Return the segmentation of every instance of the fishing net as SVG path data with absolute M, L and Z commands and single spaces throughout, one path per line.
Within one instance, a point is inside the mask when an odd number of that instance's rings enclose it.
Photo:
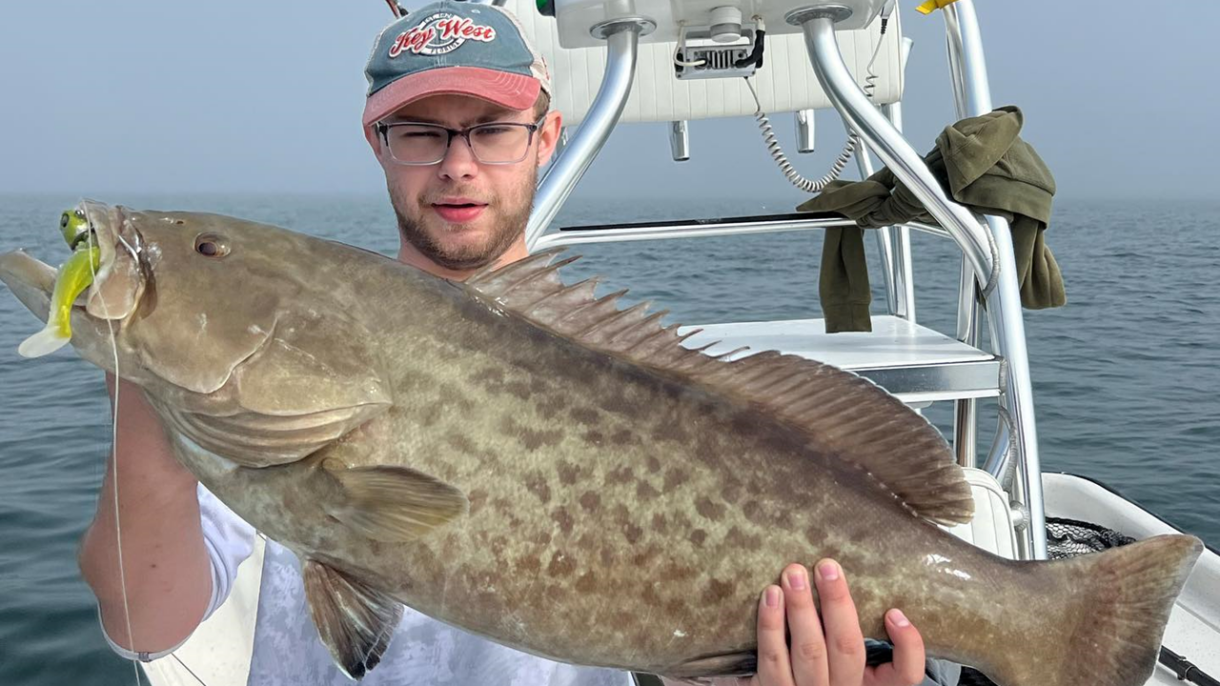
M 1048 555 L 1050 559 L 1062 559 L 1088 553 L 1099 552 L 1131 543 L 1137 540 L 1123 534 L 1092 523 L 1065 518 L 1046 517 Z M 996 684 L 978 671 L 968 667 L 963 667 L 958 686 L 996 686 Z
M 1047 532 L 1048 554 L 1051 559 L 1061 559 L 1087 553 L 1102 551 L 1134 542 L 1136 539 L 1095 524 L 1072 519 L 1047 517 Z

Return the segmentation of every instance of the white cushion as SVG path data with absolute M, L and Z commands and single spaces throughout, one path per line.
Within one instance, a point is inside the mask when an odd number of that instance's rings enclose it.
M 1017 539 L 1008 497 L 995 479 L 988 472 L 978 469 L 970 468 L 964 470 L 974 498 L 975 508 L 974 517 L 970 522 L 944 528 L 949 532 L 966 541 L 995 554 L 1011 559 L 1017 559 Z

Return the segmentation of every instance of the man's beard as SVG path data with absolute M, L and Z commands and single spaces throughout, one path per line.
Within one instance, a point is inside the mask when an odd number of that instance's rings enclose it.
M 480 246 L 463 246 L 450 250 L 440 241 L 436 240 L 416 221 L 406 216 L 401 208 L 405 205 L 405 199 L 397 195 L 391 186 L 390 194 L 402 238 L 432 262 L 453 271 L 477 269 L 493 263 L 524 233 L 531 212 L 536 189 L 535 177 L 524 186 L 528 196 L 523 203 L 509 214 L 499 217 L 492 227 L 489 239 Z M 430 204 L 425 203 L 418 205 L 420 212 L 430 212 Z M 495 208 L 502 209 L 502 205 L 495 203 Z M 491 210 L 493 205 L 489 204 L 485 212 Z

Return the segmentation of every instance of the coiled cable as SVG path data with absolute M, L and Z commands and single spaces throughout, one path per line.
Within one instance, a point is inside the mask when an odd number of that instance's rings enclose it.
M 791 163 L 782 149 L 767 115 L 762 109 L 761 102 L 751 80 L 747 76 L 745 80 L 756 103 L 755 117 L 769 153 L 785 176 L 794 186 L 808 193 L 818 193 L 833 181 L 838 179 L 860 143 L 858 133 L 849 129 L 848 139 L 842 151 L 831 166 L 829 172 L 815 181 L 806 178 L 799 173 Z M 872 101 L 878 76 L 873 72 L 873 66 L 883 43 L 879 38 L 877 45 L 866 68 L 865 82 L 862 89 L 869 101 Z M 885 33 L 885 25 L 883 21 L 881 35 Z

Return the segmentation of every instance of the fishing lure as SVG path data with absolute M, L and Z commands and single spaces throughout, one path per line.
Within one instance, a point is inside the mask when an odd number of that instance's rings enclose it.
M 916 10 L 921 13 L 926 15 L 938 9 L 942 9 L 956 2 L 956 0 L 929 0 L 916 7 Z
M 42 330 L 29 337 L 18 346 L 18 353 L 27 358 L 40 357 L 57 351 L 71 340 L 71 308 L 78 296 L 93 283 L 100 261 L 100 248 L 88 240 L 90 233 L 88 223 L 82 213 L 69 211 L 62 215 L 60 228 L 65 240 L 73 249 L 73 253 L 59 269 L 53 293 L 47 324 Z

